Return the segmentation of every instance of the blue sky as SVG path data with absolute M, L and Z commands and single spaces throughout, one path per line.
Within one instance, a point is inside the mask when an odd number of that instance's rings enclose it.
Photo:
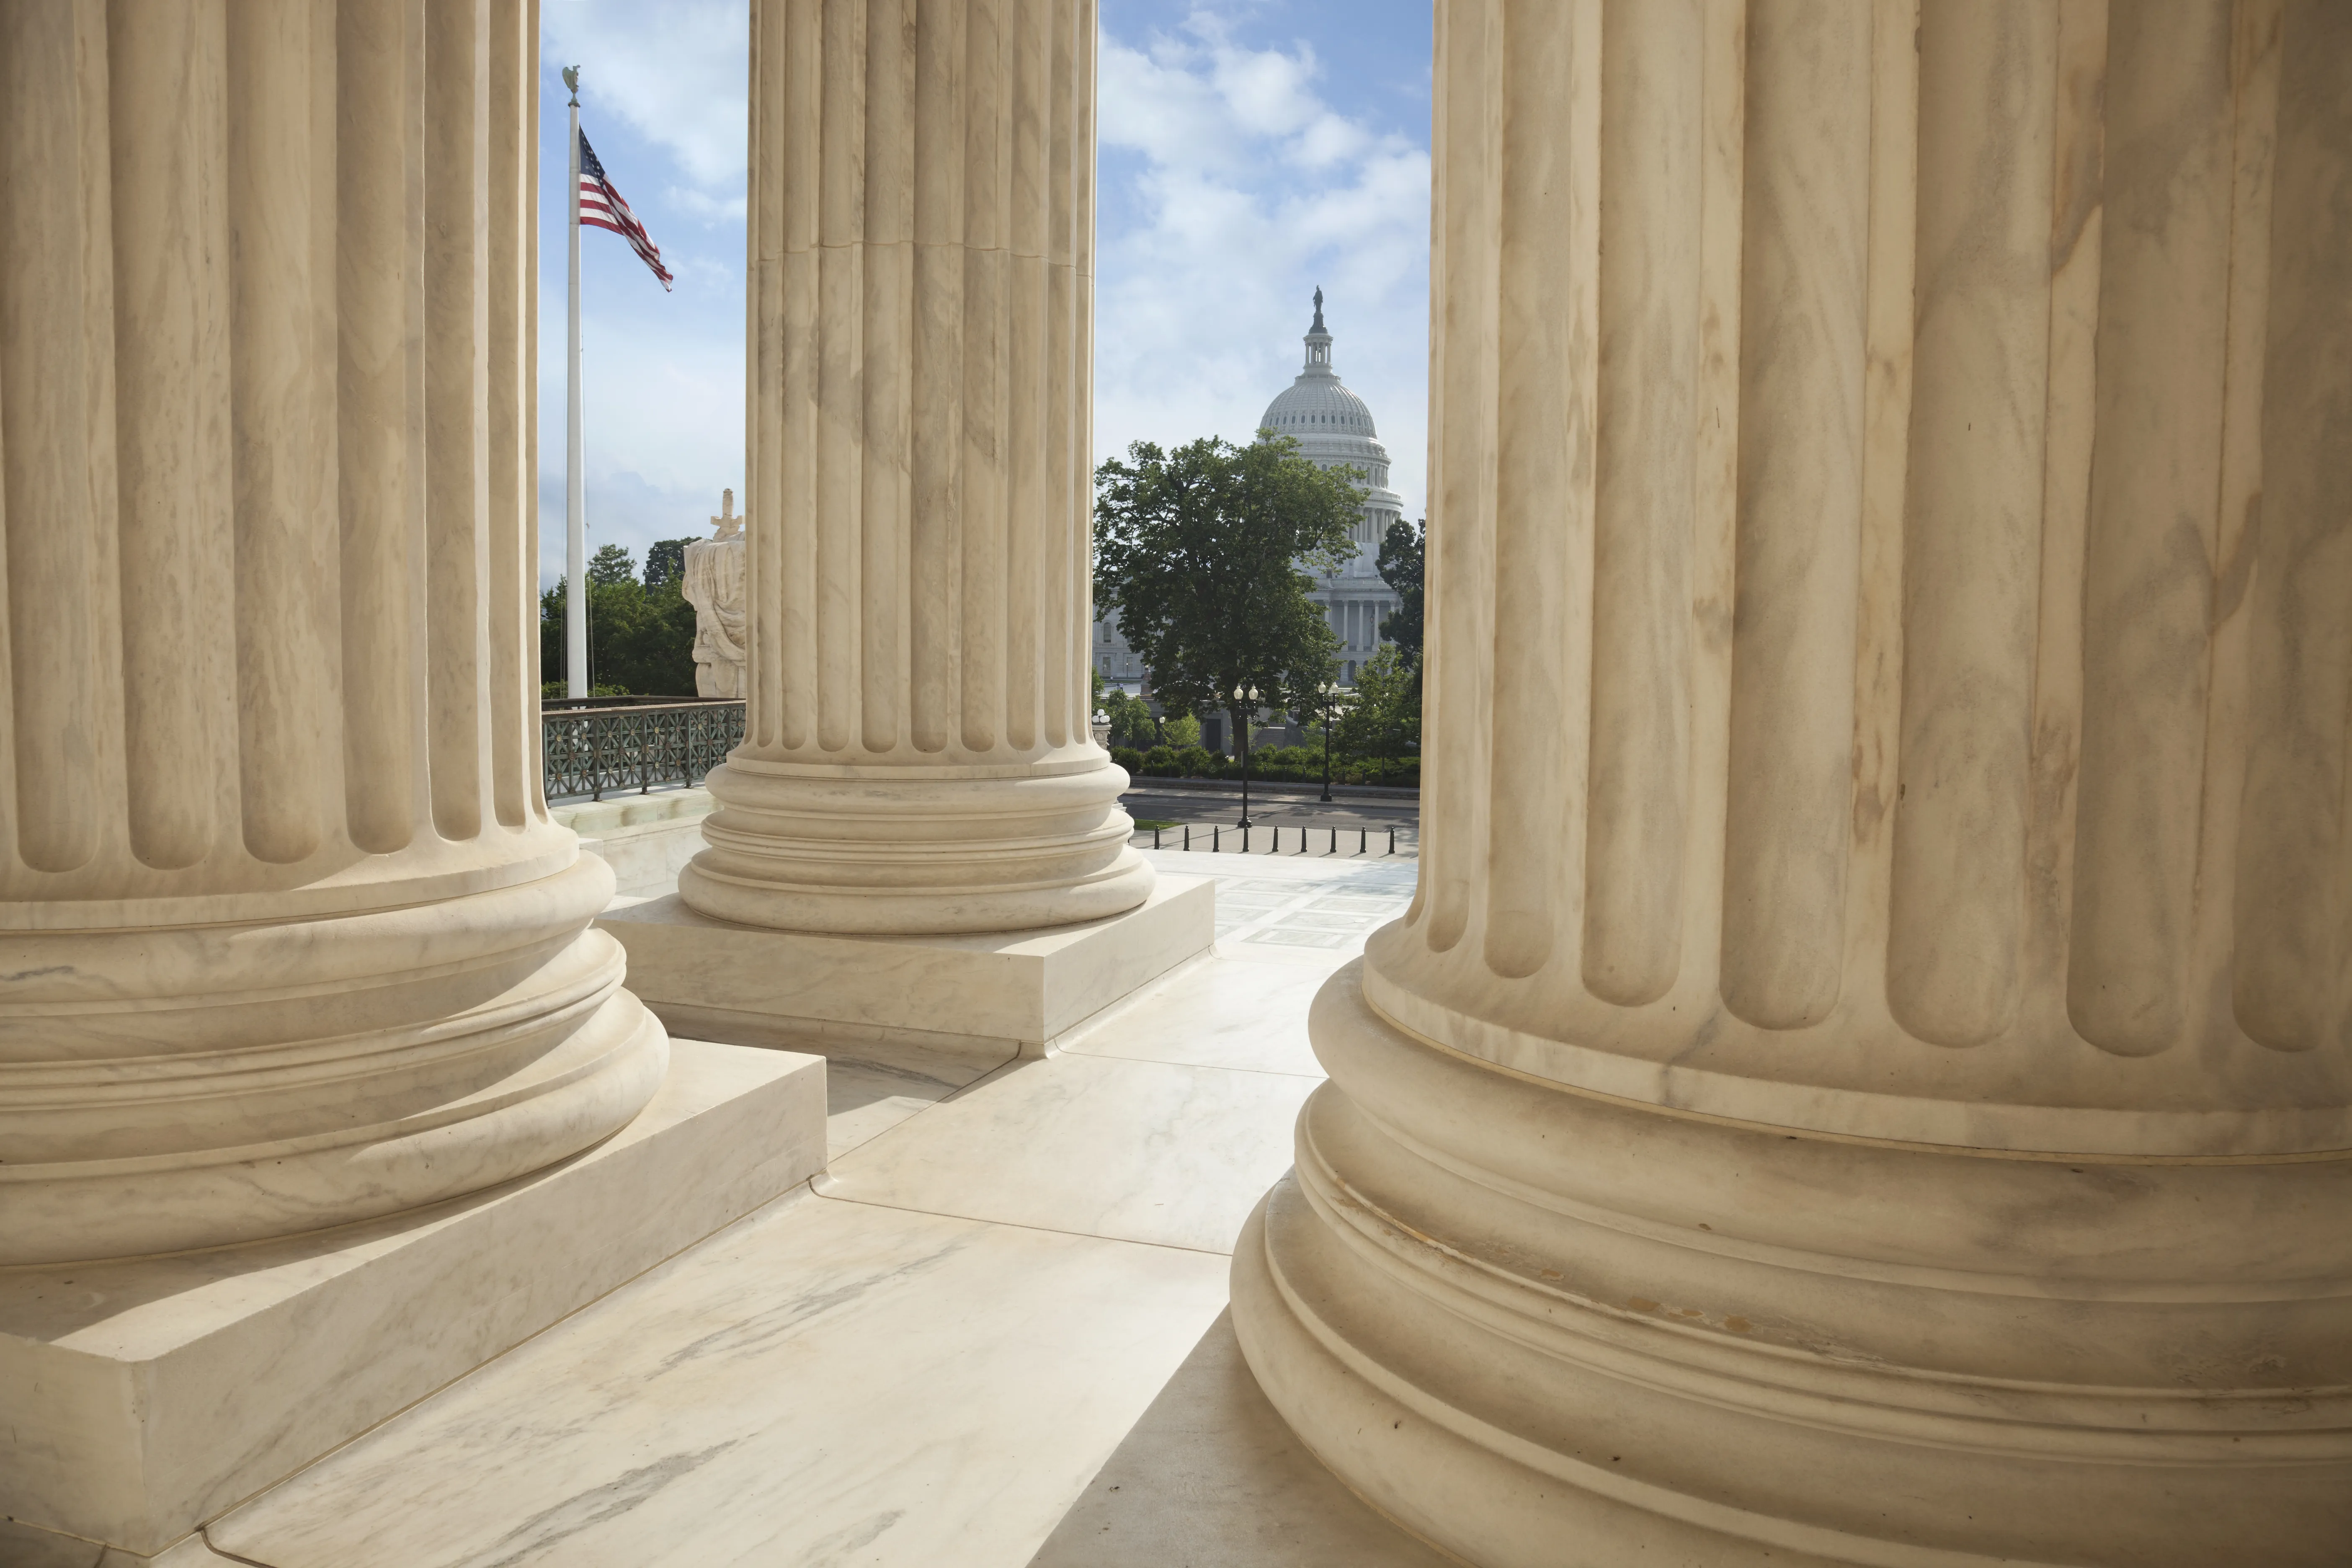
M 1415 0 L 1102 0 L 1096 404 L 1096 460 L 1142 438 L 1170 444 L 1210 433 L 1246 440 L 1264 405 L 1297 374 L 1314 287 L 1323 286 L 1340 375 L 1370 404 L 1410 515 L 1421 516 L 1425 453 L 1430 8 Z M 590 547 L 617 542 L 641 563 L 649 541 L 705 533 L 723 486 L 742 489 L 746 6 L 730 0 L 543 0 L 541 331 L 541 580 L 562 573 L 564 516 L 565 100 L 559 68 L 583 65 L 583 125 L 611 177 L 659 244 L 677 283 L 667 296 L 617 235 L 583 231 L 584 420 Z

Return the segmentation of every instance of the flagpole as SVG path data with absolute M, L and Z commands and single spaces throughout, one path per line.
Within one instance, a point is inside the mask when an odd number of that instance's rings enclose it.
M 572 699 L 591 696 L 589 681 L 585 532 L 583 480 L 583 401 L 581 374 L 580 295 L 580 142 L 576 67 L 564 73 L 572 91 L 569 110 L 568 255 L 567 464 L 567 581 L 565 616 L 567 692 Z

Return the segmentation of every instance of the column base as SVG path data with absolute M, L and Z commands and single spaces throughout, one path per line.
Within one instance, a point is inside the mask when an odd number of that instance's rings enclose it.
M 673 1039 L 668 1074 L 649 1105 L 615 1135 L 556 1167 L 428 1209 L 289 1239 L 163 1258 L 0 1271 L 0 1522 L 103 1544 L 135 1563 L 170 1549 L 211 1561 L 183 1539 L 206 1521 L 819 1172 L 825 1163 L 824 1067 L 820 1058 Z M 39 1540 L 0 1534 L 0 1561 L 32 1557 Z
M 804 1027 L 814 1037 L 990 1047 L 1035 1056 L 1082 1023 L 1213 945 L 1215 896 L 1211 879 L 1162 876 L 1139 906 L 1104 919 L 1032 931 L 915 935 L 845 935 L 783 931 L 731 923 L 696 912 L 675 895 L 610 911 L 597 922 L 627 949 L 630 987 L 658 1016 L 719 1034 L 731 1023 Z
M 1152 883 L 1152 868 L 1129 844 L 1133 823 L 1118 804 L 1129 776 L 1089 743 L 1082 753 L 1037 769 L 1002 773 L 944 768 L 814 768 L 735 756 L 710 773 L 706 786 L 719 806 L 702 824 L 707 847 L 678 872 L 677 889 L 688 907 L 715 920 L 784 931 L 888 935 L 1034 931 L 1103 919 L 1141 905 Z
M 1795 1134 L 1571 1090 L 1447 1051 L 1397 1027 L 1365 1003 L 1358 964 L 1327 984 L 1311 1019 L 1316 1050 L 1333 1076 L 1301 1111 L 1296 1166 L 1255 1215 L 1234 1253 L 1235 1332 L 1265 1393 L 1311 1449 L 1356 1491 L 1411 1531 L 1483 1568 L 1606 1568 L 1638 1561 L 1765 1568 L 1957 1568 L 1981 1563 L 2197 1568 L 2225 1562 L 2329 1568 L 2352 1541 L 2352 1159 L 2179 1161 L 2013 1153 Z

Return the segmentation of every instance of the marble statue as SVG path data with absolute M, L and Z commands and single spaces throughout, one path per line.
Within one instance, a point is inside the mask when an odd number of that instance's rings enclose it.
M 740 699 L 745 693 L 746 542 L 741 531 L 745 520 L 734 513 L 731 489 L 722 491 L 722 512 L 710 520 L 717 531 L 712 539 L 688 544 L 685 551 L 683 592 L 697 613 L 697 633 L 693 652 L 698 697 Z

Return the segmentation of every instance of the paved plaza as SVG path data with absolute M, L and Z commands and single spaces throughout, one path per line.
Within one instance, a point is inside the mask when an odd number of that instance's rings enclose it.
M 1229 1255 L 1250 1208 L 1290 1163 L 1297 1109 L 1324 1076 L 1307 1038 L 1307 1010 L 1323 982 L 1412 899 L 1415 861 L 1222 857 L 1150 854 L 1161 875 L 1213 877 L 1219 910 L 1215 949 L 1073 1034 L 1051 1056 L 992 1059 L 919 1047 L 761 1039 L 828 1055 L 831 1171 L 666 1263 L 220 1521 L 207 1533 L 236 1560 L 295 1568 L 514 1564 L 903 1564 L 910 1568 L 1192 1563 L 1416 1568 L 1441 1561 L 1360 1504 L 1293 1438 L 1241 1365 L 1225 1310 Z

